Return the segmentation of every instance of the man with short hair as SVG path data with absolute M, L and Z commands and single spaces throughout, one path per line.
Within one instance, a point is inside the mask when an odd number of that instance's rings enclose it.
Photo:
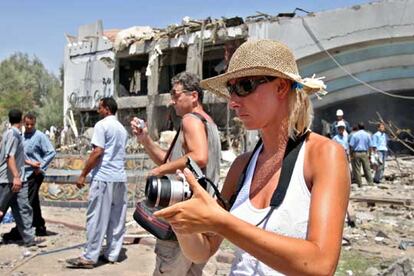
M 378 131 L 372 136 L 373 151 L 377 153 L 379 158 L 379 163 L 375 170 L 374 181 L 374 182 L 378 184 L 381 180 L 383 176 L 385 167 L 385 163 L 388 151 L 387 142 L 388 144 L 388 136 L 385 132 L 385 127 L 383 123 L 380 123 L 376 126 L 378 127 Z
M 365 128 L 363 122 L 358 123 L 358 132 L 353 133 L 349 143 L 352 156 L 353 154 L 352 165 L 352 170 L 355 176 L 355 180 L 359 187 L 363 186 L 362 185 L 361 176 L 361 166 L 362 166 L 366 180 L 367 180 L 368 185 L 373 185 L 372 175 L 371 175 L 369 159 L 369 152 L 371 151 L 372 145 L 371 135 L 365 131 Z
M 32 226 L 35 227 L 35 234 L 38 236 L 46 236 L 47 233 L 45 225 L 45 221 L 42 216 L 39 197 L 39 190 L 44 178 L 45 171 L 55 156 L 56 153 L 49 139 L 43 132 L 39 131 L 35 128 L 36 122 L 36 115 L 30 111 L 23 118 L 25 129 L 23 141 L 26 157 L 29 163 L 26 161 L 24 181 L 27 182 L 29 201 L 33 211 L 33 219 Z M 16 240 L 22 239 L 19 232 L 15 226 L 10 232 L 10 237 Z
M 199 84 L 200 81 L 197 75 L 187 72 L 182 72 L 175 76 L 171 81 L 172 86 L 171 95 L 171 102 L 177 115 L 182 118 L 181 125 L 177 141 L 173 146 L 170 156 L 166 156 L 167 152 L 163 150 L 150 138 L 147 128 L 138 125 L 137 118 L 130 122 L 133 132 L 150 157 L 158 166 L 151 170 L 150 175 L 159 176 L 170 174 L 174 174 L 178 169 L 182 170 L 186 167 L 187 157 L 191 157 L 203 171 L 206 176 L 214 183 L 218 185 L 219 179 L 219 170 L 221 149 L 218 129 L 212 118 L 205 112 L 202 105 L 203 95 L 203 91 Z M 183 254 L 177 241 L 166 241 L 157 239 L 155 248 L 156 258 L 156 266 L 153 275 L 185 276 L 186 275 L 202 275 L 205 264 L 196 264 L 186 258 Z M 211 189 L 207 190 L 212 193 Z
M 331 125 L 331 132 L 330 134 L 331 138 L 338 134 L 338 123 L 342 121 L 345 126 L 345 130 L 343 134 L 346 138 L 351 131 L 351 127 L 349 123 L 344 119 L 344 113 L 342 109 L 338 109 L 336 112 L 336 115 L 337 119 Z
M 349 159 L 349 146 L 347 137 L 344 135 L 345 129 L 346 127 L 344 122 L 341 121 L 337 123 L 338 134 L 331 139 L 337 142 L 343 147 L 348 157 L 348 161 Z
M 17 228 L 23 240 L 24 245 L 31 246 L 43 241 L 39 239 L 35 239 L 35 232 L 32 226 L 32 208 L 30 205 L 28 195 L 28 183 L 22 181 L 24 178 L 24 170 L 25 158 L 23 139 L 20 131 L 22 120 L 22 111 L 15 109 L 9 110 L 9 120 L 11 127 L 3 135 L 2 143 L 0 153 L 0 211 L 4 214 L 10 205 Z M 3 242 L 10 242 L 15 240 L 8 236 L 9 233 L 3 235 Z
M 123 126 L 114 116 L 117 110 L 117 104 L 111 96 L 100 100 L 98 110 L 99 115 L 103 118 L 95 125 L 93 136 L 91 141 L 93 149 L 78 179 L 76 184 L 78 188 L 84 187 L 85 180 L 87 176 L 92 169 L 87 211 L 87 222 L 86 226 L 87 240 L 84 252 L 81 257 L 66 260 L 67 267 L 72 268 L 93 268 L 96 264 L 98 260 L 111 263 L 117 262 L 122 246 L 125 230 L 125 222 L 127 207 L 127 178 L 124 166 L 125 160 L 125 149 L 128 137 L 127 132 Z M 106 234 L 106 249 L 103 255 L 100 255 L 101 247 Z

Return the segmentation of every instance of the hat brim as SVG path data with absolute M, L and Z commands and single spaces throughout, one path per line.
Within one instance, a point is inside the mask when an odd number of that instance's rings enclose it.
M 263 67 L 251 67 L 249 68 L 244 68 L 240 70 L 236 71 L 229 72 L 210 78 L 201 81 L 200 84 L 202 88 L 207 90 L 220 97 L 225 97 L 223 98 L 230 99 L 230 95 L 227 88 L 227 84 L 229 80 L 235 79 L 252 76 L 271 76 L 289 79 L 302 85 L 306 90 L 311 91 L 317 91 L 321 89 L 310 86 L 303 82 L 302 78 L 298 75 L 289 73 L 283 73 L 278 71 L 271 68 Z

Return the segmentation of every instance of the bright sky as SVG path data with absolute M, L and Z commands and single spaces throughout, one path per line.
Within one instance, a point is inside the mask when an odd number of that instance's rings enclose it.
M 182 18 L 186 16 L 195 19 L 230 17 L 239 16 L 244 17 L 256 14 L 257 11 L 273 15 L 283 12 L 291 12 L 297 7 L 313 12 L 346 7 L 371 2 L 367 0 L 292 0 L 286 1 L 257 0 L 253 1 L 241 0 L 205 0 L 201 1 L 193 0 L 171 0 L 167 1 L 155 0 L 142 1 L 136 0 L 68 0 L 64 1 L 54 0 L 0 0 L 0 61 L 17 52 L 21 52 L 37 56 L 50 72 L 56 73 L 63 60 L 63 53 L 66 42 L 64 33 L 77 35 L 78 27 L 85 24 L 93 23 L 99 19 L 103 20 L 104 29 L 111 29 L 115 28 L 122 29 L 134 26 L 141 26 L 145 25 L 163 28 L 171 24 L 180 23 Z

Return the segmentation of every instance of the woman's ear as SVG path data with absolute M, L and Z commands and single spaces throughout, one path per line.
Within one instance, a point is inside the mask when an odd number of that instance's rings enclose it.
M 287 79 L 279 78 L 278 87 L 277 95 L 279 99 L 282 99 L 287 98 L 288 93 L 291 91 L 292 82 L 291 81 Z

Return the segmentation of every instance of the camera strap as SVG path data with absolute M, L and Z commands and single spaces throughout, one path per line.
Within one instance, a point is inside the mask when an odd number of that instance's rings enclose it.
M 261 221 L 257 225 L 257 226 L 270 217 L 274 209 L 278 208 L 282 203 L 285 197 L 290 181 L 297 158 L 302 145 L 306 138 L 310 132 L 309 129 L 295 139 L 289 139 L 287 145 L 281 169 L 281 173 L 279 179 L 278 184 L 272 196 L 270 204 L 271 209 Z M 261 138 L 256 145 L 239 179 L 237 184 L 237 188 L 236 192 L 232 196 L 230 202 L 230 209 L 235 201 L 244 183 L 247 169 L 255 152 L 259 149 L 262 143 Z

